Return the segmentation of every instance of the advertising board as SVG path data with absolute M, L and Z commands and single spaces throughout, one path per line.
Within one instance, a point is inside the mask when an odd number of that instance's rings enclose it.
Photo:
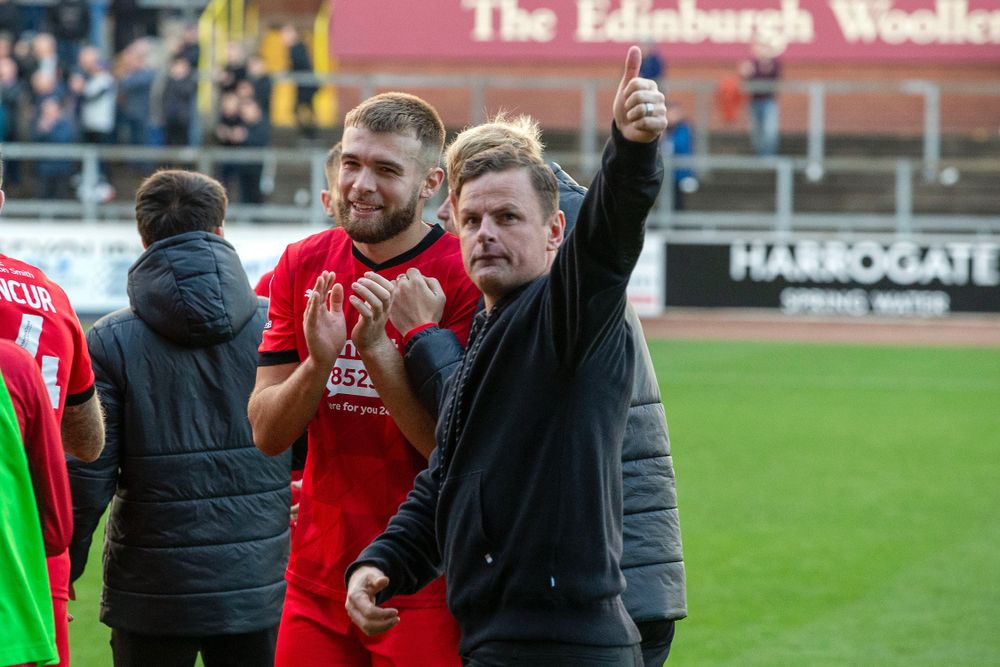
M 727 244 L 668 244 L 666 250 L 667 306 L 770 308 L 793 314 L 840 315 L 860 316 L 867 315 L 934 317 L 956 312 L 1000 312 L 1000 245 L 990 242 L 962 241 L 922 244 L 904 240 L 888 243 L 866 240 L 802 240 L 784 244 L 757 240 L 737 241 Z
M 759 40 L 769 43 L 788 61 L 965 62 L 1000 61 L 1000 7 L 992 0 L 423 0 L 410 11 L 401 11 L 397 0 L 368 0 L 364 2 L 333 1 L 330 40 L 331 55 L 343 60 L 372 58 L 512 60 L 618 59 L 627 44 L 654 44 L 668 60 L 734 60 L 748 57 L 749 45 Z
M 81 314 L 100 315 L 128 305 L 127 288 L 128 269 L 144 251 L 134 225 L 120 224 L 81 225 L 75 224 L 13 223 L 3 222 L 0 226 L 0 252 L 37 266 L 65 290 L 76 311 Z M 298 240 L 318 230 L 302 225 L 226 228 L 226 239 L 232 243 L 238 252 L 252 285 L 265 272 L 273 268 L 287 244 Z

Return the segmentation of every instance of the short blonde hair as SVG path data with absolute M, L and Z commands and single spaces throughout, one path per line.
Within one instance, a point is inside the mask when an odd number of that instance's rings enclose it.
M 506 146 L 540 159 L 544 148 L 538 123 L 528 115 L 513 117 L 502 111 L 485 123 L 465 129 L 455 138 L 446 150 L 445 157 L 449 189 L 457 192 L 457 186 L 463 163 L 470 158 L 490 150 Z
M 544 221 L 548 220 L 558 209 L 558 184 L 552 170 L 542 161 L 541 157 L 519 146 L 503 144 L 471 155 L 457 166 L 457 170 L 449 173 L 449 179 L 454 181 L 453 195 L 460 199 L 462 189 L 465 184 L 488 173 L 495 173 L 523 169 L 527 175 L 538 200 Z
M 344 122 L 344 128 L 354 127 L 366 129 L 374 133 L 396 133 L 401 134 L 412 132 L 422 145 L 421 155 L 427 166 L 437 167 L 444 146 L 445 132 L 443 123 L 437 112 L 429 103 L 414 95 L 398 92 L 387 92 L 369 98 L 347 113 Z

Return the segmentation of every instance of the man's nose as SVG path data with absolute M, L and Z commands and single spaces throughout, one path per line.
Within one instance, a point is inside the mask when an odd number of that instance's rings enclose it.
M 360 192 L 373 192 L 375 189 L 375 181 L 373 172 L 367 168 L 361 168 L 358 172 L 353 184 L 352 183 L 352 188 Z
M 478 239 L 480 243 L 492 241 L 496 239 L 498 227 L 494 218 L 490 215 L 486 215 L 481 219 L 478 231 Z

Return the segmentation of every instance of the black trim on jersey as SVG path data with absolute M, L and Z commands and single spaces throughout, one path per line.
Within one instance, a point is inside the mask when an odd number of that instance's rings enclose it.
M 368 258 L 364 256 L 356 246 L 352 244 L 352 248 L 353 256 L 368 267 L 373 271 L 379 271 L 411 260 L 426 250 L 445 234 L 444 228 L 437 225 L 431 225 L 431 228 L 422 240 L 415 246 L 409 250 L 389 260 L 380 264 L 375 264 Z
M 81 405 L 89 400 L 96 392 L 96 388 L 93 384 L 83 391 L 75 394 L 71 394 L 67 395 L 65 402 L 66 407 Z
M 281 365 L 291 363 L 297 363 L 300 361 L 298 351 L 294 350 L 278 351 L 260 352 L 258 356 L 258 366 L 270 366 Z

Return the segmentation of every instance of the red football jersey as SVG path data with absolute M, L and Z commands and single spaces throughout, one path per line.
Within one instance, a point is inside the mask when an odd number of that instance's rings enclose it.
M 37 268 L 19 260 L 0 254 L 0 338 L 12 340 L 30 353 L 39 366 L 57 422 L 60 425 L 65 405 L 79 405 L 94 395 L 94 373 L 81 324 L 64 291 Z M 54 598 L 68 598 L 69 570 L 70 566 L 68 552 L 48 559 L 50 582 Z
M 403 436 L 385 409 L 352 342 L 348 340 L 332 371 L 322 400 L 308 428 L 309 452 L 305 468 L 298 523 L 294 532 L 287 580 L 323 595 L 345 597 L 343 574 L 364 547 L 381 532 L 412 488 L 415 477 L 428 463 Z M 350 285 L 371 270 L 391 280 L 412 267 L 439 280 L 448 297 L 441 325 L 454 331 L 464 345 L 467 338 L 472 316 L 480 295 L 463 270 L 458 239 L 435 226 L 415 248 L 378 266 L 363 256 L 340 227 L 323 231 L 288 247 L 278 263 L 271 281 L 269 318 L 260 348 L 262 365 L 296 362 L 309 356 L 302 325 L 308 294 L 322 270 L 335 271 L 336 281 L 344 286 L 347 332 L 351 332 L 359 316 L 345 297 L 351 293 Z M 415 595 L 394 597 L 393 607 L 444 606 L 444 581 L 440 579 Z M 403 336 L 389 323 L 386 330 L 401 349 Z
M 13 340 L 33 356 L 40 367 L 57 420 L 60 424 L 64 406 L 84 403 L 94 392 L 94 375 L 82 327 L 64 291 L 36 267 L 0 254 L 0 338 Z
M 42 527 L 42 532 L 46 553 L 59 554 L 68 548 L 73 528 L 72 508 L 68 478 L 58 425 L 52 412 L 48 395 L 37 369 L 28 353 L 9 341 L 0 339 L 0 368 L 18 420 Z
M 255 293 L 259 296 L 267 298 L 270 293 L 270 282 L 274 272 L 273 269 L 264 273 L 257 282 L 254 288 Z

